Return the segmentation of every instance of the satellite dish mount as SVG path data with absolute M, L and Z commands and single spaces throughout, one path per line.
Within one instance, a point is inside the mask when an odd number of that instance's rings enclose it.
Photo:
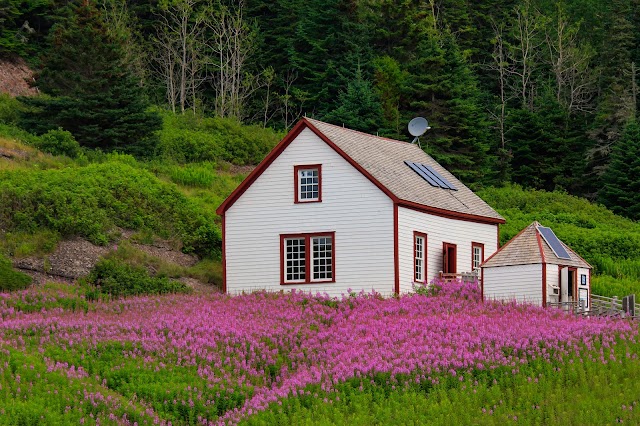
M 408 125 L 408 129 L 410 134 L 414 137 L 412 144 L 417 143 L 421 149 L 421 143 L 420 145 L 419 137 L 423 135 L 426 131 L 430 129 L 428 122 L 425 118 L 421 117 L 416 117 L 411 120 Z

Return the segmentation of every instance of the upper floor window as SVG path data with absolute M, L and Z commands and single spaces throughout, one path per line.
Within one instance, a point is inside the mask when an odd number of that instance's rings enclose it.
M 474 271 L 478 269 L 484 260 L 484 244 L 472 242 L 472 270 Z
M 294 166 L 295 181 L 295 203 L 316 202 L 321 202 L 322 194 L 322 178 L 321 165 L 310 165 Z

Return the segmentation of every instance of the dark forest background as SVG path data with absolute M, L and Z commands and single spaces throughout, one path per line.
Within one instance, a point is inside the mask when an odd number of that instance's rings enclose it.
M 637 119 L 640 54 L 640 0 L 423 0 L 251 0 L 228 2 L 220 0 L 5 0 L 0 7 L 0 56 L 25 58 L 35 70 L 39 96 L 22 99 L 20 126 L 38 135 L 59 127 L 71 132 L 81 145 L 92 148 L 127 151 L 139 155 L 153 153 L 154 133 L 163 123 L 157 107 L 172 113 L 221 117 L 285 131 L 304 115 L 367 132 L 409 141 L 406 125 L 412 117 L 425 116 L 433 129 L 420 139 L 424 149 L 471 187 L 496 186 L 511 182 L 530 188 L 564 191 L 604 203 L 615 212 L 636 219 L 640 217 L 640 129 Z

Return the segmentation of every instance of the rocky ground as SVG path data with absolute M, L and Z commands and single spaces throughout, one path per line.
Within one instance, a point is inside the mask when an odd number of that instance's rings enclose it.
M 132 231 L 121 231 L 121 237 L 119 241 L 107 246 L 98 246 L 84 239 L 77 237 L 60 242 L 53 253 L 43 257 L 35 256 L 18 259 L 14 259 L 13 266 L 17 269 L 31 276 L 35 285 L 40 285 L 51 281 L 67 283 L 73 283 L 79 278 L 86 276 L 99 260 L 109 252 L 116 249 L 118 244 L 127 241 L 135 248 L 161 260 L 184 267 L 194 266 L 199 261 L 196 256 L 186 254 L 174 249 L 168 241 L 158 240 L 151 244 L 142 244 L 131 241 Z M 211 291 L 214 287 L 204 284 L 193 278 L 183 277 L 178 280 L 196 289 Z
M 38 89 L 29 84 L 34 82 L 33 72 L 21 58 L 0 58 L 0 93 L 6 93 L 12 96 L 26 96 L 38 94 Z

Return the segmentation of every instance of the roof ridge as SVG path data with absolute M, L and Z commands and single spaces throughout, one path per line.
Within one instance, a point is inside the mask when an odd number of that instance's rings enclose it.
M 533 224 L 530 224 L 524 228 L 508 241 L 494 253 L 485 260 L 480 266 L 481 266 L 488 262 L 497 255 L 501 252 L 514 241 L 518 239 L 524 232 L 530 228 Z
M 382 136 L 372 134 L 361 131 L 348 128 L 334 124 L 325 122 L 320 120 L 308 117 L 304 117 L 304 119 L 309 121 L 313 121 L 337 128 L 343 131 L 360 134 L 368 137 L 372 137 L 383 140 L 410 145 L 414 145 L 411 142 L 403 141 Z

